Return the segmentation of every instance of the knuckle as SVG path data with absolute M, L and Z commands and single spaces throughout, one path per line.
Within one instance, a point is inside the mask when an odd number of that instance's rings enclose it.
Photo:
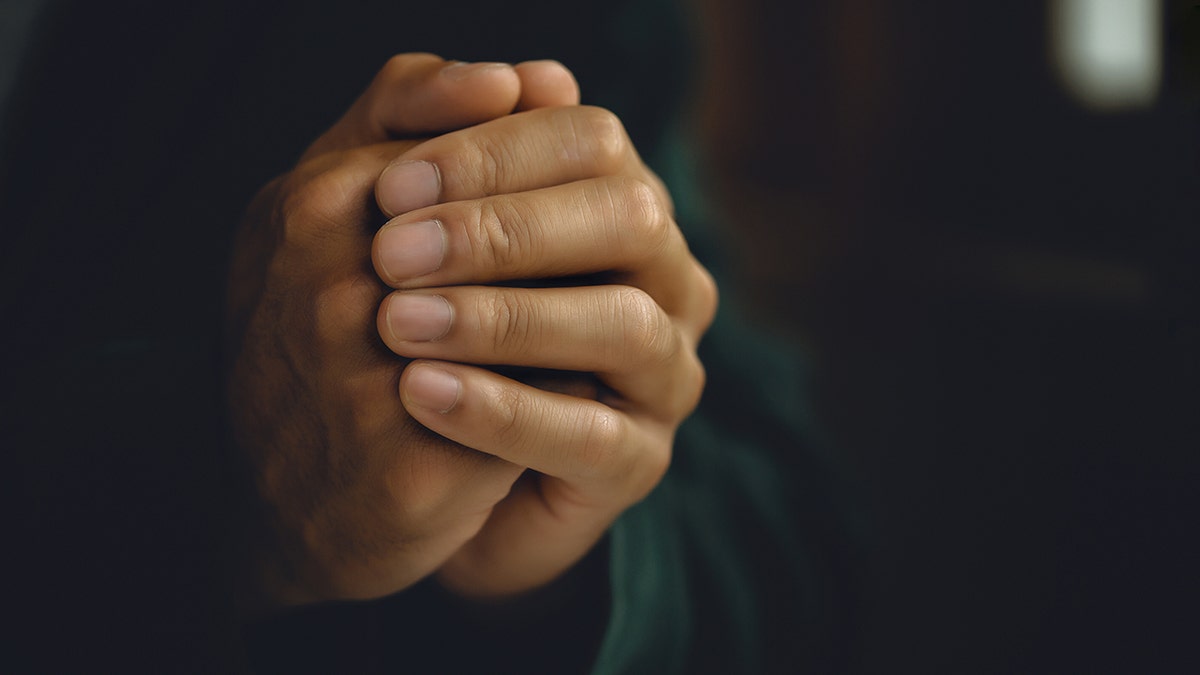
M 620 315 L 620 325 L 622 329 L 622 345 L 625 359 L 637 354 L 636 362 L 664 362 L 677 348 L 677 341 L 675 331 L 652 297 L 639 288 L 623 287 L 617 292 L 617 308 Z
M 648 183 L 633 177 L 624 176 L 613 179 L 612 193 L 621 196 L 613 200 L 621 205 L 618 212 L 624 222 L 631 226 L 627 229 L 633 236 L 629 244 L 632 250 L 646 257 L 656 257 L 667 247 L 673 232 L 673 222 L 657 191 Z
M 672 460 L 671 443 L 665 443 L 660 446 L 653 447 L 643 454 L 638 477 L 634 482 L 633 487 L 634 491 L 632 496 L 636 499 L 640 499 L 651 492 L 663 478 L 669 469 Z
M 592 142 L 595 154 L 602 166 L 608 166 L 613 173 L 623 165 L 629 148 L 629 141 L 623 124 L 616 114 L 606 109 L 597 107 L 586 107 L 581 109 L 584 115 L 585 128 Z
M 490 416 L 492 423 L 491 433 L 495 436 L 499 444 L 510 447 L 519 443 L 523 434 L 523 426 L 521 422 L 528 417 L 526 409 L 530 403 L 528 396 L 517 387 L 501 387 L 496 393 Z
M 623 168 L 630 146 L 627 134 L 619 118 L 609 110 L 592 106 L 582 106 L 575 108 L 564 109 L 562 113 L 565 127 L 562 131 L 569 141 L 577 147 L 581 155 L 586 155 L 600 175 L 614 175 Z
M 422 472 L 415 469 L 410 472 L 407 466 L 404 471 L 396 471 L 387 479 L 388 507 L 389 519 L 394 523 L 397 529 L 419 537 L 423 528 L 427 527 L 436 512 L 436 498 L 431 495 L 433 482 L 427 479 L 419 480 L 415 477 Z
M 293 173 L 283 181 L 278 202 L 277 209 L 284 223 L 286 237 L 289 241 L 294 239 L 301 231 L 300 224 L 307 220 L 307 216 L 312 211 L 311 196 L 306 187 Z
M 580 419 L 582 444 L 577 453 L 575 465 L 580 478 L 592 479 L 621 472 L 620 462 L 621 450 L 626 447 L 626 430 L 619 417 L 613 410 L 596 407 L 591 409 Z
M 679 395 L 679 400 L 673 412 L 675 420 L 681 420 L 689 415 L 699 404 L 706 384 L 707 372 L 702 362 L 694 353 L 690 353 L 690 357 L 685 368 L 685 383 L 678 389 Z
M 339 167 L 372 167 L 378 165 L 382 153 L 380 147 L 368 145 L 345 149 L 338 154 Z M 351 172 L 333 172 L 343 185 L 348 185 L 348 181 L 342 176 Z M 354 190 L 355 197 L 362 193 L 361 188 Z M 379 171 L 375 171 L 371 178 L 376 178 Z M 345 186 L 343 190 L 350 191 Z M 382 166 L 377 168 L 381 170 Z
M 280 211 L 284 221 L 284 236 L 287 241 L 297 243 L 307 243 L 314 239 L 320 240 L 328 237 L 334 229 L 340 226 L 342 219 L 338 217 L 338 213 L 344 213 L 351 198 L 347 184 L 336 171 L 327 171 L 305 179 L 290 180 L 286 183 L 280 203 Z
M 319 291 L 314 298 L 313 313 L 315 324 L 315 334 L 318 344 L 326 348 L 347 343 L 348 339 L 370 334 L 373 329 L 375 313 L 381 299 L 381 291 L 373 281 L 361 274 L 336 283 Z
M 696 268 L 696 280 L 693 285 L 698 297 L 697 303 L 698 331 L 701 335 L 711 326 L 715 319 L 719 305 L 719 298 L 720 292 L 714 277 L 702 266 L 697 263 Z
M 435 165 L 448 167 L 445 177 L 449 185 L 457 184 L 459 194 L 489 196 L 500 194 L 506 181 L 504 176 L 511 171 L 514 160 L 513 152 L 502 138 L 496 138 L 488 134 L 475 133 L 461 137 L 450 147 L 444 160 L 434 160 Z
M 453 456 L 434 448 L 420 448 L 415 452 L 405 454 L 405 460 L 392 468 L 385 477 L 385 487 L 392 520 L 400 530 L 415 535 L 420 535 L 433 529 L 443 506 L 451 500 L 457 483 L 454 472 Z
M 621 475 L 625 500 L 630 504 L 642 499 L 658 485 L 667 472 L 671 464 L 674 432 L 664 428 L 649 433 L 649 443 L 639 444 L 638 451 L 629 453 L 630 457 L 627 466 Z
M 486 301 L 479 303 L 480 312 L 479 325 L 491 327 L 492 347 L 495 353 L 504 354 L 519 353 L 529 341 L 536 322 L 536 311 L 533 305 L 514 292 L 499 290 Z
M 498 270 L 509 270 L 518 266 L 521 260 L 529 258 L 535 245 L 527 228 L 521 226 L 528 214 L 523 214 L 515 201 L 509 198 L 494 198 L 479 201 L 468 239 L 471 243 L 476 263 L 480 268 Z

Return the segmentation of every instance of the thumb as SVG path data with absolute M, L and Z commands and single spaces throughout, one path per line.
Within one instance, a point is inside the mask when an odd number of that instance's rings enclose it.
M 411 53 L 392 57 L 341 119 L 315 141 L 301 159 L 307 159 L 317 155 L 405 137 L 424 136 L 462 128 L 500 117 L 513 111 L 521 97 L 521 81 L 515 68 L 509 64 L 450 62 L 432 54 Z

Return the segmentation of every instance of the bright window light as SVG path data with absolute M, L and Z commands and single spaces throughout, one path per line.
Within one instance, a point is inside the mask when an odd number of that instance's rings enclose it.
M 1109 111 L 1146 107 L 1153 104 L 1159 89 L 1162 65 L 1161 0 L 1054 0 L 1051 5 L 1052 57 L 1065 86 L 1081 103 L 1096 110 Z

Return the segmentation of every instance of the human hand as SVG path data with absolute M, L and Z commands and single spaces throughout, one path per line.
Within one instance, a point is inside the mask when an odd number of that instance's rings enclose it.
M 622 511 L 646 495 L 659 482 L 669 463 L 675 429 L 698 401 L 704 374 L 694 349 L 716 310 L 716 290 L 710 276 L 694 259 L 672 217 L 670 200 L 658 179 L 642 163 L 615 115 L 596 108 L 574 107 L 528 111 L 433 139 L 402 154 L 379 178 L 375 194 L 384 213 L 397 214 L 377 235 L 372 249 L 375 271 L 394 289 L 379 308 L 378 333 L 394 353 L 411 359 L 399 383 L 406 412 L 427 428 L 470 450 L 451 445 L 421 461 L 421 470 L 400 475 L 396 495 L 435 493 L 447 503 L 465 477 L 513 490 L 501 499 L 479 493 L 480 512 L 457 521 L 467 539 L 438 569 L 438 579 L 449 589 L 468 596 L 504 596 L 528 590 L 554 579 L 583 556 Z M 599 396 L 571 395 L 536 388 L 472 364 L 517 366 L 594 373 L 600 385 Z M 574 278 L 601 275 L 603 284 L 542 288 L 512 288 L 493 284 L 518 279 Z M 355 314 L 366 306 L 347 302 Z
M 532 107 L 578 103 L 578 88 L 569 72 L 551 61 L 520 64 L 448 64 L 429 54 L 408 54 L 393 58 L 341 120 L 314 142 L 294 170 L 265 187 L 249 209 L 235 245 L 229 284 L 230 418 L 234 435 L 256 480 L 264 520 L 251 534 L 260 605 L 295 604 L 333 598 L 374 597 L 400 589 L 435 570 L 465 539 L 471 523 L 460 523 L 455 515 L 475 513 L 503 495 L 508 486 L 484 475 L 459 481 L 457 499 L 437 483 L 397 493 L 400 481 L 465 455 L 423 429 L 405 414 L 395 392 L 402 364 L 382 347 L 374 331 L 374 315 L 385 290 L 369 269 L 370 240 L 382 219 L 372 203 L 373 182 L 390 159 L 418 142 L 388 140 L 450 130 Z M 345 302 L 360 303 L 352 312 Z
M 555 577 L 586 552 L 616 515 L 651 489 L 667 466 L 674 429 L 696 402 L 703 375 L 693 350 L 716 305 L 712 281 L 691 257 L 669 214 L 670 202 L 657 179 L 643 167 L 614 117 L 595 109 L 530 113 L 511 125 L 479 127 L 414 148 L 404 159 L 432 159 L 440 170 L 431 193 L 420 196 L 415 185 L 396 185 L 397 171 L 379 179 L 379 202 L 391 213 L 434 202 L 447 250 L 442 266 L 427 276 L 406 280 L 397 277 L 395 236 L 379 237 L 375 254 L 381 277 L 402 288 L 605 272 L 611 285 L 568 289 L 438 289 L 457 311 L 455 325 L 439 340 L 423 344 L 399 343 L 387 318 L 395 300 L 380 309 L 382 335 L 400 355 L 595 372 L 606 389 L 601 401 L 551 394 L 473 367 L 441 362 L 440 371 L 458 377 L 459 399 L 447 413 L 414 405 L 425 361 L 407 368 L 402 392 L 411 415 L 461 446 L 429 433 L 401 410 L 395 392 L 403 363 L 381 351 L 370 320 L 383 293 L 364 259 L 373 211 L 368 201 L 371 185 L 388 160 L 412 146 L 397 142 L 344 149 L 354 143 L 381 140 L 353 108 L 340 125 L 319 140 L 296 171 L 263 191 L 244 230 L 230 296 L 242 351 L 235 364 L 231 393 L 235 431 L 250 454 L 270 516 L 265 562 L 272 596 L 283 603 L 382 596 L 405 587 L 438 568 L 442 583 L 466 595 L 501 595 L 523 591 Z M 522 86 L 515 105 L 520 109 L 578 96 L 550 64 L 518 66 Z M 518 321 L 492 347 L 467 337 L 463 309 L 502 306 Z M 495 215 L 494 228 L 467 231 L 472 207 Z M 388 136 L 426 130 L 433 124 L 410 119 L 385 131 Z M 511 233 L 536 248 L 496 247 Z M 428 210 L 393 221 L 390 234 L 411 223 Z M 489 255 L 492 265 L 469 265 L 471 252 Z M 508 493 L 527 465 L 539 470 Z M 480 330 L 501 325 L 477 314 Z M 560 86 L 535 86 L 538 72 Z M 413 241 L 399 245 L 412 263 Z M 389 110 L 388 106 L 355 104 L 363 110 Z M 521 309 L 539 312 L 524 323 Z

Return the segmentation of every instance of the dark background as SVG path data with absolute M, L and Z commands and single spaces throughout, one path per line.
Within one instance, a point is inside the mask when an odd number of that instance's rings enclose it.
M 1048 3 L 828 3 L 707 3 L 716 53 L 704 118 L 733 241 L 742 253 L 739 297 L 757 307 L 760 318 L 809 348 L 817 368 L 817 418 L 852 468 L 873 530 L 861 666 L 868 672 L 1186 672 L 1196 667 L 1200 406 L 1197 272 L 1200 262 L 1200 11 L 1194 2 L 1163 3 L 1163 88 L 1147 108 L 1105 113 L 1089 110 L 1066 92 L 1050 66 Z
M 695 51 L 689 57 L 668 14 L 640 23 L 659 47 L 640 51 L 620 18 L 637 4 L 600 6 L 544 2 L 435 8 L 396 3 L 364 22 L 352 2 L 333 13 L 320 3 L 46 3 L 6 100 L 0 172 L 5 377 L 3 447 L 16 466 L 10 513 L 11 612 L 25 628 L 5 637 L 19 664 L 160 663 L 166 654 L 209 655 L 221 671 L 225 638 L 221 544 L 230 513 L 210 508 L 230 482 L 219 431 L 192 412 L 219 406 L 216 335 L 227 234 L 255 188 L 288 164 L 354 98 L 388 54 L 423 49 L 466 60 L 557 57 L 575 70 L 588 97 L 613 104 L 640 144 L 657 135 L 687 87 L 731 246 L 742 257 L 724 302 L 752 305 L 762 323 L 811 355 L 818 425 L 844 462 L 863 536 L 865 569 L 851 616 L 856 671 L 867 672 L 1184 672 L 1195 665 L 1199 422 L 1197 289 L 1200 153 L 1197 47 L 1200 12 L 1189 2 L 1166 3 L 1164 87 L 1152 108 L 1097 115 L 1067 97 L 1047 66 L 1045 6 L 1017 5 L 757 2 L 697 3 Z M 624 78 L 650 63 L 673 75 L 692 62 L 700 77 Z M 730 393 L 709 390 L 709 406 Z

